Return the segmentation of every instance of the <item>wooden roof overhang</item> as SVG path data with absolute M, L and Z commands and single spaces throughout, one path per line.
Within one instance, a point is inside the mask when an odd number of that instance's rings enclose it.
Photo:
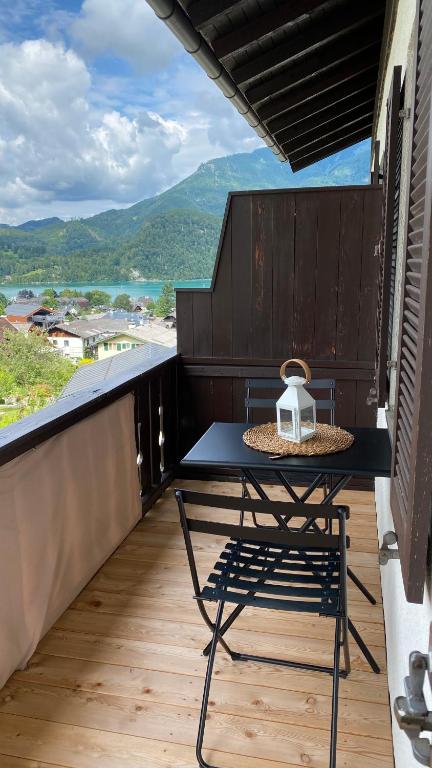
M 228 76 L 258 119 L 261 133 L 245 111 L 245 116 L 282 160 L 289 160 L 293 171 L 298 170 L 372 135 L 373 117 L 385 16 L 386 0 L 257 0 L 147 0 L 179 38 L 178 23 L 181 13 L 188 18 L 190 39 L 193 31 L 207 44 L 221 66 L 221 72 L 212 74 L 204 64 L 205 56 L 201 56 L 203 65 L 210 77 Z M 200 62 L 199 52 L 183 40 L 187 49 Z M 172 8 L 170 14 L 161 12 L 161 5 Z M 168 19 L 176 17 L 175 24 Z

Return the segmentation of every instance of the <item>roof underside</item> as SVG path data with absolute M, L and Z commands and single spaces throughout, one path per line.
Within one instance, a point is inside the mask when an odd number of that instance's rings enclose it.
M 371 136 L 386 2 L 381 0 L 268 0 L 178 0 L 195 28 L 202 36 L 267 129 L 283 156 L 296 171 L 355 143 Z

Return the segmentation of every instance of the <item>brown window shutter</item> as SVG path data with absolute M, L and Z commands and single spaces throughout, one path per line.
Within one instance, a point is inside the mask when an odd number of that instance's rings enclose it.
M 391 506 L 399 543 L 402 571 L 407 599 L 411 602 L 421 602 L 424 588 L 428 537 L 431 517 L 432 471 L 432 270 L 431 243 L 432 183 L 432 120 L 431 101 L 432 77 L 432 3 L 428 0 L 420 0 L 417 11 L 418 39 L 415 57 L 416 66 L 414 102 L 412 116 L 412 147 L 411 174 L 407 207 L 406 247 L 402 286 L 399 339 L 396 412 L 391 489 Z
M 400 122 L 401 66 L 395 66 L 393 72 L 392 82 L 387 104 L 386 141 L 384 156 L 383 169 L 382 233 L 377 256 L 380 260 L 377 317 L 377 333 L 376 383 L 378 406 L 384 406 L 388 395 L 388 373 L 387 369 L 390 307 L 390 292 L 392 280 L 392 267 L 393 235 L 395 218 L 398 214 L 398 209 L 396 205 L 396 192 L 399 126 Z

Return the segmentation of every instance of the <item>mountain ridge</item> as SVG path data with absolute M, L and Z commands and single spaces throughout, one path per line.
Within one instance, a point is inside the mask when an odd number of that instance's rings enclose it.
M 18 282 L 33 281 L 128 279 L 132 277 L 160 278 L 164 277 L 179 278 L 210 277 L 212 271 L 222 218 L 228 192 L 242 190 L 324 186 L 342 184 L 363 184 L 369 182 L 369 142 L 362 142 L 294 174 L 288 165 L 280 163 L 268 148 L 214 159 L 200 165 L 195 172 L 164 192 L 122 209 L 112 209 L 89 217 L 65 221 L 56 217 L 25 222 L 16 226 L 0 227 L 0 281 L 11 279 Z

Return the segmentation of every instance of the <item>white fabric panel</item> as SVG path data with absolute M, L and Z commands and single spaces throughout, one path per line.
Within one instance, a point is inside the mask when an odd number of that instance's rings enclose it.
M 128 395 L 45 442 L 0 468 L 0 517 L 1 521 L 0 554 L 0 688 L 15 669 L 24 667 L 42 637 L 139 520 L 141 512 L 134 431 L 134 395 Z

